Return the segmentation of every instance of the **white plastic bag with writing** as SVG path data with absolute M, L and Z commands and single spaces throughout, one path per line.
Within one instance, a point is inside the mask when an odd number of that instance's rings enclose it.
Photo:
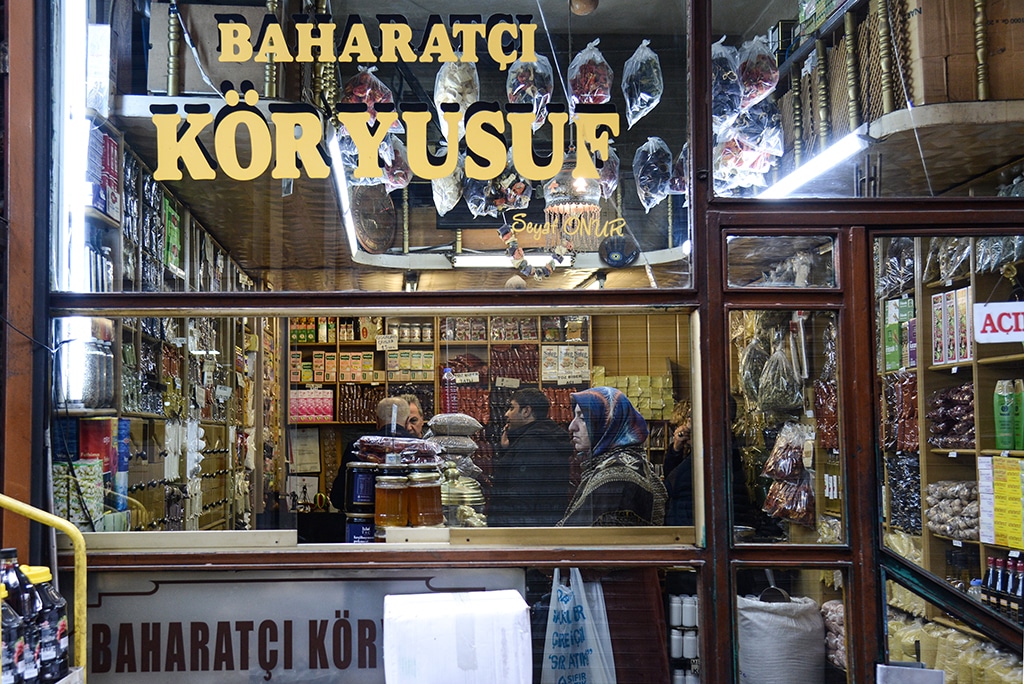
M 541 684 L 616 684 L 614 660 L 602 587 L 599 582 L 584 583 L 578 568 L 571 568 L 569 586 L 561 584 L 560 572 L 557 567 L 554 572 L 546 631 Z

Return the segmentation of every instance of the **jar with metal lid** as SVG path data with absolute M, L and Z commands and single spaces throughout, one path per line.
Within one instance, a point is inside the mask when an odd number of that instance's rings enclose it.
M 397 338 L 400 336 L 400 324 L 396 321 L 388 321 L 387 328 L 388 334 L 393 336 Z
M 421 323 L 421 342 L 433 342 L 434 338 L 434 327 L 432 322 Z
M 408 523 L 408 507 L 407 500 L 408 478 L 400 475 L 380 475 L 376 477 L 375 490 L 375 521 L 377 528 L 388 527 L 405 527 Z
M 401 323 L 399 327 L 399 342 L 409 342 L 411 334 L 411 325 L 408 323 Z
M 421 325 L 418 323 L 410 323 L 410 330 L 409 341 L 416 343 L 420 342 L 421 338 Z
M 346 487 L 345 512 L 355 514 L 370 514 L 374 513 L 375 489 L 375 481 L 377 473 L 377 463 L 351 462 L 346 465 Z
M 373 543 L 375 539 L 375 533 L 374 514 L 348 514 L 346 517 L 346 530 L 345 541 L 348 543 Z
M 414 472 L 409 475 L 408 497 L 409 514 L 408 512 L 409 523 L 414 527 L 434 526 L 443 524 L 444 520 L 441 501 L 441 490 L 440 473 L 436 472 Z

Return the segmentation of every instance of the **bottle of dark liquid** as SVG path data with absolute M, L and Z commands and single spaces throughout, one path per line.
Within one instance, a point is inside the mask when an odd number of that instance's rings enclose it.
M 1024 562 L 1018 559 L 1016 578 L 1016 583 L 1014 591 L 1014 602 L 1017 607 L 1016 618 L 1016 623 L 1024 628 Z
M 1006 605 L 1005 590 L 1005 560 L 1002 558 L 996 558 L 995 563 L 995 574 L 993 592 L 991 604 L 992 609 L 999 613 L 1003 613 Z
M 56 682 L 68 674 L 68 629 L 67 606 L 65 599 L 51 585 L 52 574 L 49 568 L 44 566 L 22 566 L 26 574 L 35 587 L 40 597 L 41 607 L 37 620 L 40 636 L 39 681 L 44 682 Z
M 24 639 L 24 647 L 22 663 L 22 681 L 26 684 L 34 684 L 39 681 L 38 661 L 40 653 L 39 630 L 37 624 L 37 616 L 41 608 L 41 602 L 37 591 L 18 565 L 16 548 L 0 549 L 0 582 L 7 588 L 9 604 L 22 619 L 22 632 Z
M 992 599 L 994 595 L 995 577 L 995 572 L 994 557 L 988 555 L 986 563 L 987 568 L 982 587 L 982 603 L 992 609 Z
M 1015 617 L 1011 617 L 1016 611 L 1013 603 L 1013 599 L 1015 588 L 1017 561 L 1013 558 L 1008 558 L 1006 562 L 1006 567 L 1004 583 L 1001 601 L 1001 614 L 1015 621 Z
M 0 583 L 0 610 L 2 614 L 0 646 L 0 673 L 4 684 L 22 684 L 22 658 L 24 651 L 22 631 L 22 620 L 12 608 L 6 602 L 8 595 L 6 588 Z

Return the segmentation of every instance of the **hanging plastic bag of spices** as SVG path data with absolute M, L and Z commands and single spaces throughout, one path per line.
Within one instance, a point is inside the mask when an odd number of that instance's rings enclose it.
M 686 142 L 673 163 L 669 185 L 671 194 L 680 194 L 684 195 L 688 194 L 688 177 L 689 149 L 688 142 Z
M 739 363 L 740 389 L 746 399 L 751 402 L 757 402 L 760 382 L 761 377 L 769 357 L 768 353 L 759 335 L 755 335 L 749 344 L 740 352 Z
M 366 104 L 370 117 L 370 123 L 376 122 L 376 113 L 375 108 L 378 103 L 394 103 L 392 90 L 374 75 L 377 67 L 367 67 L 359 66 L 357 74 L 348 80 L 344 85 L 341 100 L 342 104 Z M 405 132 L 399 118 L 391 125 L 391 131 L 396 133 Z
M 568 69 L 569 86 L 572 110 L 579 104 L 604 104 L 611 100 L 611 91 L 614 73 L 612 69 L 598 48 L 599 39 L 595 39 L 573 58 Z
M 407 187 L 412 180 L 412 173 L 408 163 L 407 150 L 399 137 L 389 133 L 386 138 L 391 150 L 390 158 L 386 162 L 383 168 L 384 184 L 388 192 Z
M 773 92 L 779 80 L 779 73 L 776 59 L 769 47 L 766 36 L 759 36 L 744 43 L 739 52 L 739 68 L 738 72 L 742 93 L 740 104 L 740 109 L 745 109 L 759 102 Z
M 758 403 L 762 411 L 788 412 L 803 405 L 802 383 L 791 361 L 785 351 L 788 346 L 785 334 L 779 329 L 773 342 L 771 355 L 765 365 L 758 385 Z
M 542 126 L 546 117 L 547 105 L 551 98 L 554 83 L 553 72 L 550 62 L 545 56 L 538 54 L 536 61 L 516 60 L 509 69 L 506 81 L 506 90 L 509 103 L 514 104 L 526 104 L 531 105 L 535 116 L 535 120 L 532 127 L 534 131 Z
M 620 162 L 619 158 L 614 149 L 609 144 L 608 153 L 608 159 L 603 161 L 599 174 L 602 198 L 607 199 L 611 199 L 614 195 L 619 182 Z
M 773 100 L 764 99 L 741 112 L 731 128 L 736 139 L 762 153 L 776 157 L 781 157 L 784 152 L 783 135 L 780 110 Z
M 738 53 L 736 48 L 724 45 L 725 37 L 712 45 L 712 82 L 711 87 L 713 130 L 716 134 L 728 127 L 735 119 L 740 110 L 742 91 L 738 75 Z
M 624 65 L 622 88 L 626 104 L 626 115 L 629 128 L 659 104 L 664 88 L 663 77 L 658 56 L 649 46 L 650 41 L 645 39 Z
M 475 62 L 445 62 L 439 69 L 435 79 L 434 92 L 434 102 L 440 115 L 442 104 L 452 103 L 458 105 L 460 113 L 463 117 L 459 122 L 458 139 L 461 140 L 465 133 L 464 120 L 465 113 L 468 107 L 479 100 L 480 89 L 478 73 Z M 442 135 L 447 140 L 451 141 L 447 122 L 442 114 L 439 123 Z
M 519 210 L 527 208 L 532 194 L 532 187 L 529 182 L 518 175 L 513 164 L 510 150 L 506 168 L 498 177 L 488 181 L 483 181 L 467 178 L 463 193 L 470 211 L 475 216 L 487 215 L 496 217 L 500 213 L 510 210 Z
M 669 190 L 669 180 L 671 176 L 672 154 L 666 143 L 660 137 L 649 137 L 646 143 L 639 148 L 635 154 L 633 162 L 633 171 L 639 198 L 647 213 L 667 197 Z
M 358 186 L 380 185 L 385 182 L 383 174 L 369 177 L 356 176 L 354 172 L 360 161 L 359 150 L 353 139 L 345 133 L 341 133 L 338 137 L 341 162 L 349 185 Z M 388 159 L 391 155 L 391 146 L 386 136 L 378 148 L 377 153 L 378 159 Z
M 464 175 L 464 155 L 460 155 L 456 168 L 451 175 L 431 180 L 432 192 L 435 209 L 439 216 L 443 216 L 454 208 L 463 195 Z M 438 156 L 446 157 L 448 152 L 447 147 L 443 147 L 438 150 Z

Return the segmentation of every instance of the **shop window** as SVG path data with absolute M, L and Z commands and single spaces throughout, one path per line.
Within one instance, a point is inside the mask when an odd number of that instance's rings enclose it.
M 976 14 L 972 3 L 957 3 L 941 9 L 914 2 L 854 2 L 790 0 L 743 12 L 730 2 L 713 2 L 712 35 L 724 37 L 709 48 L 712 65 L 710 88 L 714 191 L 717 197 L 750 198 L 1019 197 L 1021 178 L 1019 130 L 1023 119 L 1018 104 L 1024 93 L 1013 74 L 1020 69 L 1024 55 L 1010 46 L 1019 40 L 1018 8 L 1007 2 L 989 3 L 985 13 Z
M 732 461 L 733 538 L 736 543 L 844 544 L 847 538 L 845 518 L 845 459 L 841 437 L 840 376 L 837 343 L 838 325 L 834 311 L 751 310 L 730 312 L 731 356 L 730 393 Z
M 535 539 L 542 544 L 647 540 L 651 544 L 694 544 L 701 517 L 702 439 L 691 418 L 695 356 L 688 312 L 614 316 L 558 313 L 478 316 L 388 315 L 375 316 L 207 317 L 66 317 L 53 319 L 55 362 L 52 464 L 55 510 L 88 531 L 295 529 L 298 542 L 402 542 L 501 543 Z M 629 530 L 580 532 L 582 528 L 611 526 Z
M 827 235 L 793 237 L 787 236 L 745 235 L 735 234 L 726 237 L 728 287 L 734 288 L 833 288 L 837 287 L 836 264 L 838 257 L 835 238 Z
M 849 623 L 844 620 L 847 601 L 845 581 L 848 573 L 841 569 L 830 569 L 779 567 L 751 568 L 744 566 L 736 571 L 736 605 L 738 680 L 771 679 L 786 671 L 785 678 L 797 681 L 848 682 L 847 644 L 856 637 L 856 633 L 846 634 Z
M 688 104 L 686 2 L 666 0 L 627 21 L 621 8 L 596 6 L 567 13 L 563 2 L 516 1 L 494 14 L 464 15 L 442 4 L 428 11 L 414 2 L 392 2 L 380 17 L 341 1 L 303 21 L 299 2 L 283 2 L 269 25 L 264 6 L 235 7 L 221 30 L 227 11 L 198 3 L 154 3 L 152 13 L 118 7 L 111 17 L 59 7 L 55 25 L 75 40 L 60 41 L 55 177 L 63 189 L 55 221 L 53 288 L 70 292 L 147 291 L 362 291 L 649 288 L 692 287 L 687 148 Z M 371 138 L 378 116 L 388 124 Z M 445 105 L 458 105 L 458 112 L 445 116 Z M 315 34 L 336 39 L 318 43 Z
M 897 236 L 875 239 L 875 341 L 877 372 L 876 396 L 883 465 L 883 542 L 891 551 L 965 591 L 975 579 L 987 579 L 989 567 L 1011 576 L 1024 545 L 1019 524 L 1021 495 L 1020 463 L 1024 454 L 1020 418 L 1021 394 L 1024 390 L 1020 332 L 1012 323 L 1021 307 L 1022 289 L 1018 272 L 1024 252 L 1024 241 L 1019 234 L 977 236 L 928 237 Z

